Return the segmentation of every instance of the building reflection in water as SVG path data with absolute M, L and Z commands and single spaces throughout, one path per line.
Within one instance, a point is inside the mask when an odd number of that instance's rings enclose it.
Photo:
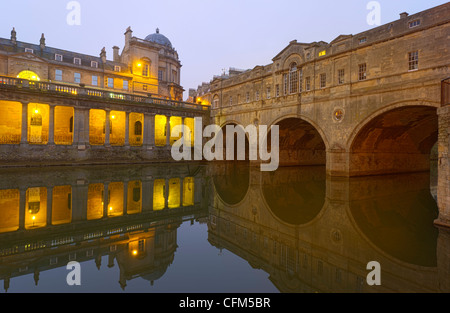
M 38 285 L 41 272 L 66 266 L 69 261 L 94 261 L 100 270 L 103 256 L 107 258 L 107 267 L 118 265 L 120 287 L 125 289 L 129 281 L 139 277 L 152 283 L 162 277 L 174 260 L 178 240 L 177 230 L 184 221 L 207 220 L 209 243 L 219 249 L 226 249 L 249 263 L 253 268 L 265 270 L 273 284 L 282 292 L 450 292 L 449 271 L 450 232 L 433 226 L 438 210 L 430 189 L 429 173 L 347 179 L 326 177 L 324 167 L 281 168 L 274 172 L 260 172 L 258 167 L 224 163 L 198 166 L 180 164 L 169 166 L 87 167 L 64 169 L 3 170 L 0 174 L 0 277 L 7 291 L 17 277 L 31 274 Z M 382 285 L 371 287 L 366 284 L 366 264 L 371 261 L 379 261 L 382 267 Z M 222 263 L 210 259 L 211 266 Z
M 345 179 L 326 177 L 324 167 L 300 167 L 280 168 L 275 172 L 263 173 L 252 167 L 240 168 L 241 177 L 249 177 L 245 185 L 232 183 L 222 184 L 214 179 L 216 195 L 210 208 L 209 231 L 209 242 L 220 249 L 226 249 L 248 261 L 253 268 L 262 269 L 270 275 L 270 279 L 281 292 L 449 292 L 450 266 L 448 230 L 435 228 L 433 221 L 437 218 L 438 208 L 430 190 L 430 173 Z M 367 286 L 366 277 L 369 272 L 366 267 L 370 261 L 378 261 L 382 267 L 382 286 Z M 211 171 L 221 178 L 227 170 L 235 174 L 236 168 L 221 164 Z M 237 194 L 243 195 L 238 200 Z
M 70 261 L 83 261 L 94 260 L 100 269 L 102 256 L 108 256 L 108 267 L 114 266 L 115 260 L 120 270 L 119 284 L 124 290 L 129 280 L 140 277 L 152 282 L 161 277 L 172 262 L 177 248 L 177 230 L 183 221 L 188 220 L 194 221 L 206 217 L 208 196 L 203 195 L 204 185 L 204 167 L 179 165 L 168 168 L 153 166 L 109 167 L 99 167 L 51 170 L 53 169 L 23 171 L 17 170 L 4 170 L 0 175 L 0 277 L 4 282 L 4 290 L 8 289 L 14 277 L 33 274 L 35 283 L 38 284 L 40 272 L 64 266 Z

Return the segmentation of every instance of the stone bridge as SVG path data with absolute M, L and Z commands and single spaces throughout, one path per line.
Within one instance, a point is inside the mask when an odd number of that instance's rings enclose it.
M 440 222 L 448 225 L 450 220 L 449 149 L 449 136 L 450 122 L 449 73 L 450 3 L 442 5 L 413 15 L 402 14 L 400 19 L 356 35 L 341 35 L 331 42 L 300 43 L 294 40 L 273 59 L 271 64 L 244 71 L 230 71 L 229 75 L 217 76 L 211 82 L 209 91 L 212 105 L 211 120 L 222 127 L 230 124 L 279 126 L 280 138 L 280 165 L 326 165 L 326 173 L 332 176 L 361 176 L 426 171 L 430 170 L 431 159 L 438 159 L 439 182 L 438 187 L 438 200 L 441 211 Z

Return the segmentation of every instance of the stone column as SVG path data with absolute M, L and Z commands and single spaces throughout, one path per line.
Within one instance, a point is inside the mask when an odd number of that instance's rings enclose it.
M 170 147 L 170 127 L 171 129 L 170 124 L 170 116 L 166 116 L 167 120 L 166 121 L 166 147 Z
M 127 215 L 127 211 L 128 197 L 128 181 L 124 181 L 123 198 L 123 215 Z
M 125 145 L 126 147 L 130 146 L 129 139 L 129 117 L 130 113 L 128 112 L 126 112 L 125 123 Z
M 89 186 L 83 179 L 79 179 L 81 180 L 77 180 L 77 184 L 72 186 L 72 219 L 74 222 L 81 221 L 85 221 L 87 217 L 87 212 L 88 192 Z
M 22 103 L 22 113 L 21 132 L 21 140 L 20 144 L 22 145 L 24 144 L 28 144 L 28 103 Z
M 19 191 L 20 195 L 19 206 L 19 230 L 24 230 L 25 228 L 25 222 L 26 204 L 26 189 L 20 189 Z
M 49 107 L 49 122 L 48 141 L 48 145 L 53 145 L 55 144 L 54 137 L 54 116 L 55 106 L 51 105 Z
M 148 149 L 151 148 L 155 146 L 155 114 L 152 114 L 144 113 L 144 117 L 143 142 L 144 147 Z
M 438 117 L 439 121 L 438 132 L 438 180 L 437 193 L 439 212 L 439 217 L 435 222 L 440 225 L 450 227 L 450 162 L 449 158 L 450 146 L 450 106 L 445 106 L 438 109 Z
M 105 146 L 110 146 L 110 114 L 110 110 L 106 110 L 105 125 Z
M 51 186 L 46 188 L 47 190 L 47 226 L 51 226 L 52 224 L 52 211 L 53 193 L 53 186 L 52 188 Z

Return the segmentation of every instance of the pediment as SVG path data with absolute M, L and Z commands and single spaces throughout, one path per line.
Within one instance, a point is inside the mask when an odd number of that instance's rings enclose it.
M 340 35 L 334 39 L 330 44 L 335 44 L 342 41 L 352 38 L 352 35 Z
M 44 59 L 35 55 L 35 54 L 28 52 L 23 52 L 25 53 L 21 53 L 12 55 L 9 56 L 10 59 L 25 60 L 29 62 L 30 61 L 44 63 L 48 63 L 47 60 Z

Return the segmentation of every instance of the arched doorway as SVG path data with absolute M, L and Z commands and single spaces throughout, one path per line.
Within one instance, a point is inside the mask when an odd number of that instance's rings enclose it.
M 29 70 L 23 70 L 25 71 L 21 71 L 17 76 L 17 78 L 29 80 L 36 81 L 40 81 L 40 79 L 38 75 L 34 72 Z

